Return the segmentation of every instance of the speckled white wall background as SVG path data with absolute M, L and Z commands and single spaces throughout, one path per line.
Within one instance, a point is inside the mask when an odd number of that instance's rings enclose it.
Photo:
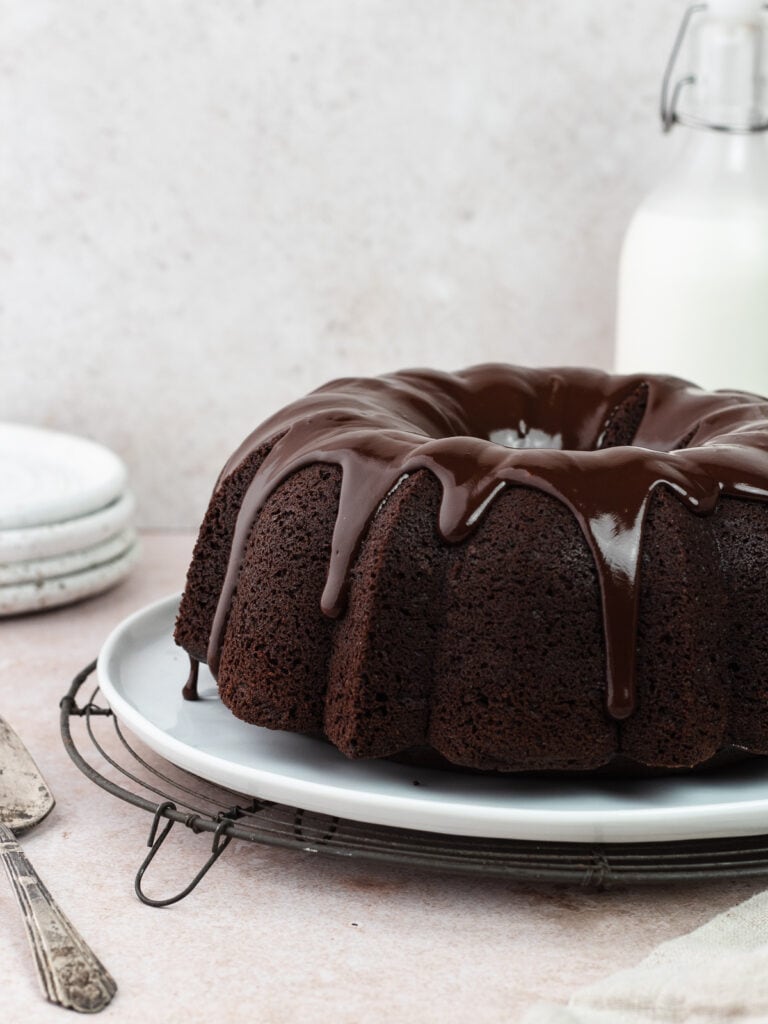
M 334 376 L 426 364 L 447 368 L 496 359 L 534 364 L 611 364 L 616 261 L 623 229 L 633 206 L 671 160 L 677 140 L 662 138 L 655 119 L 659 79 L 684 3 L 659 0 L 160 0 L 0 0 L 0 416 L 84 433 L 111 445 L 127 459 L 139 495 L 142 524 L 160 527 L 196 526 L 219 466 L 244 434 L 276 407 Z

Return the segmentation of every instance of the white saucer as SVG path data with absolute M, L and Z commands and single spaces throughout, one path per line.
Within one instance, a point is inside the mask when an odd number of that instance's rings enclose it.
M 29 582 L 16 585 L 0 586 L 0 616 L 8 616 L 65 605 L 102 592 L 119 583 L 132 569 L 138 557 L 138 544 L 133 544 L 121 556 L 79 572 L 46 579 L 40 582 Z
M 15 529 L 55 523 L 94 512 L 113 502 L 126 489 L 127 469 L 117 455 L 105 447 L 87 439 L 55 431 L 20 424 L 0 423 L 0 529 Z
M 65 554 L 46 558 L 6 563 L 0 562 L 0 588 L 27 583 L 40 584 L 47 580 L 59 577 L 69 576 L 112 561 L 126 553 L 136 542 L 137 537 L 135 529 L 126 529 L 98 544 Z
M 110 504 L 93 513 L 68 520 L 43 526 L 16 529 L 0 530 L 0 562 L 8 563 L 46 558 L 78 551 L 106 540 L 131 525 L 135 510 L 135 501 L 131 491 L 126 491 Z
M 98 675 L 102 692 L 120 721 L 148 745 L 171 762 L 202 777 L 242 793 L 359 821 L 455 835 L 528 840 L 607 843 L 664 841 L 762 834 L 768 831 L 768 759 L 750 761 L 725 771 L 652 779 L 552 779 L 530 776 L 498 778 L 415 768 L 385 761 L 349 761 L 327 743 L 304 736 L 252 727 L 235 719 L 219 700 L 211 676 L 201 666 L 200 683 L 203 700 L 186 703 L 180 693 L 188 671 L 188 656 L 172 642 L 172 633 L 179 597 L 174 595 L 140 611 L 123 622 L 107 639 L 98 658 Z

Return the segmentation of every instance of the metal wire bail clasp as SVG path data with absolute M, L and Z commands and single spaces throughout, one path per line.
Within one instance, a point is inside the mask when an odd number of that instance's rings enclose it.
M 684 88 L 690 85 L 695 81 L 695 77 L 690 74 L 676 81 L 673 88 L 671 85 L 678 58 L 691 21 L 695 15 L 704 12 L 707 8 L 707 3 L 700 3 L 689 6 L 684 14 L 680 25 L 663 75 L 660 108 L 660 114 L 664 132 L 668 132 L 678 120 L 677 109 L 679 97 Z

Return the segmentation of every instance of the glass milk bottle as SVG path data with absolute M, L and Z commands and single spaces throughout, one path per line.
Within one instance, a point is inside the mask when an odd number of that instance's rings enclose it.
M 760 0 L 711 0 L 687 10 L 663 80 L 662 117 L 665 131 L 678 123 L 687 136 L 679 158 L 666 179 L 639 205 L 627 229 L 620 260 L 617 320 L 616 365 L 618 372 L 661 372 L 687 378 L 708 389 L 731 388 L 768 395 L 768 111 L 766 79 L 768 72 L 768 11 Z M 684 53 L 691 72 L 675 73 Z

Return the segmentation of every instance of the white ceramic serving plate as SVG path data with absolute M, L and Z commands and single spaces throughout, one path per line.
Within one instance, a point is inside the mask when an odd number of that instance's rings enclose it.
M 14 529 L 40 526 L 84 515 L 100 509 L 112 502 L 124 491 L 127 480 L 126 468 L 117 455 L 104 446 L 84 438 L 36 427 L 11 423 L 0 423 L 0 479 L 4 482 L 0 494 L 0 529 Z
M 768 831 L 768 759 L 751 761 L 723 771 L 654 779 L 549 779 L 531 776 L 498 778 L 415 768 L 386 761 L 349 761 L 326 742 L 298 735 L 262 729 L 238 721 L 219 701 L 214 683 L 203 666 L 200 673 L 201 701 L 185 702 L 180 693 L 189 668 L 186 654 L 172 642 L 172 632 L 179 599 L 177 594 L 141 610 L 123 622 L 107 639 L 97 660 L 100 688 L 119 720 L 158 753 L 176 765 L 240 793 L 365 822 L 455 835 L 532 840 L 606 843 L 673 840 L 761 834 Z
M 53 557 L 78 551 L 106 540 L 132 524 L 135 510 L 135 500 L 131 491 L 126 491 L 113 502 L 96 512 L 55 523 L 34 527 L 0 530 L 0 563 L 9 563 Z
M 102 564 L 93 566 L 85 570 L 44 580 L 0 587 L 0 616 L 10 616 L 62 606 L 106 591 L 124 579 L 132 569 L 138 557 L 138 544 L 134 543 L 118 557 Z

